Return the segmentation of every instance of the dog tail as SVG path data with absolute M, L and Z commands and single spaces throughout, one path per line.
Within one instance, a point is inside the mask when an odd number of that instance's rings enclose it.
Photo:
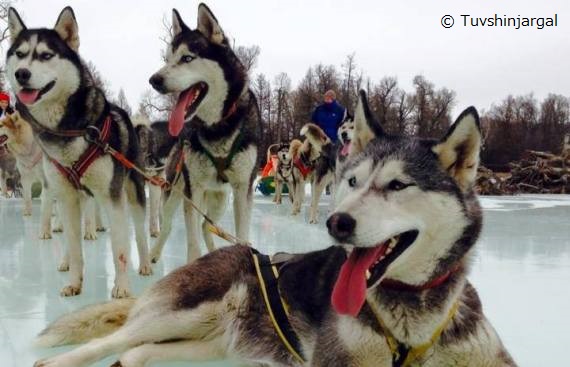
M 41 332 L 35 340 L 34 344 L 38 347 L 52 347 L 64 345 L 84 343 L 92 339 L 99 338 L 110 334 L 125 324 L 129 313 L 135 302 L 134 298 L 128 298 L 124 299 L 118 299 L 105 303 L 88 306 L 61 317 L 52 323 Z
M 301 148 L 302 148 L 303 144 L 300 140 L 296 139 L 294 139 L 290 142 L 289 151 L 289 155 L 295 159 L 299 156 Z
M 311 123 L 307 123 L 301 128 L 300 135 L 306 137 L 313 146 L 321 147 L 331 142 L 328 137 L 320 127 L 315 124 Z

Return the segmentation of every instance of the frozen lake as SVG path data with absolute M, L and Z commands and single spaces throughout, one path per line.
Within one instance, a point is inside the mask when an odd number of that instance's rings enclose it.
M 566 365 L 568 358 L 566 352 L 570 342 L 570 317 L 561 312 L 570 309 L 570 195 L 542 196 L 490 197 L 481 198 L 485 216 L 483 233 L 478 245 L 478 251 L 470 278 L 479 292 L 485 312 L 520 366 L 539 366 Z M 100 234 L 98 241 L 84 241 L 85 277 L 82 295 L 72 298 L 61 298 L 58 291 L 66 283 L 67 275 L 56 271 L 63 245 L 63 235 L 55 234 L 53 240 L 41 241 L 37 239 L 39 224 L 39 202 L 34 202 L 34 217 L 21 218 L 21 200 L 1 200 L 0 208 L 0 366 L 5 367 L 31 366 L 36 359 L 55 354 L 66 349 L 33 349 L 30 344 L 33 337 L 51 321 L 63 314 L 88 304 L 100 302 L 109 298 L 114 274 L 108 233 Z M 323 223 L 329 206 L 327 197 L 323 199 L 319 225 L 307 225 L 306 206 L 299 217 L 289 217 L 290 206 L 287 200 L 279 208 L 273 204 L 270 197 L 255 196 L 252 241 L 260 251 L 268 253 L 279 251 L 305 252 L 331 243 Z M 166 246 L 161 261 L 155 265 L 153 277 L 137 276 L 134 266 L 131 270 L 132 290 L 136 295 L 166 273 L 183 264 L 186 257 L 185 232 L 181 212 L 176 219 L 173 232 Z M 233 364 L 221 361 L 209 363 L 167 363 L 159 366 L 228 366 Z M 232 214 L 228 212 L 221 223 L 224 228 L 233 229 Z M 110 358 L 95 366 L 108 366 L 117 359 Z M 135 262 L 138 257 L 133 243 L 131 257 Z

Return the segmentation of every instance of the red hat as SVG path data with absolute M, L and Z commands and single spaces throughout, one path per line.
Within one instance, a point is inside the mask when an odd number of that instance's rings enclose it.
M 0 101 L 5 101 L 10 102 L 10 97 L 8 93 L 4 92 L 0 92 Z

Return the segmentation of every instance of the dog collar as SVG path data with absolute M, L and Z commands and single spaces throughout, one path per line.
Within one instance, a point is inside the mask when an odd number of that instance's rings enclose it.
M 413 285 L 401 282 L 396 280 L 390 279 L 386 279 L 381 282 L 380 286 L 387 289 L 399 291 L 418 292 L 438 287 L 444 283 L 449 279 L 451 275 L 458 271 L 461 267 L 460 263 L 456 265 L 446 272 L 440 276 L 424 284 L 420 285 Z

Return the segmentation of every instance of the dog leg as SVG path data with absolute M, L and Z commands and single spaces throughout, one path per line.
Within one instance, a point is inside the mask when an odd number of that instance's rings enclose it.
M 84 226 L 84 240 L 88 240 L 92 241 L 97 239 L 96 231 L 95 218 L 95 202 L 93 198 L 89 197 L 85 197 L 83 200 L 84 208 L 83 212 Z
M 52 195 L 51 190 L 49 190 L 45 184 L 42 188 L 41 201 L 41 228 L 39 236 L 40 239 L 52 239 L 51 228 L 51 219 L 53 208 L 53 199 Z
M 65 286 L 61 291 L 61 296 L 74 296 L 81 293 L 83 272 L 83 258 L 81 240 L 81 225 L 80 194 L 74 190 L 68 190 L 67 192 L 63 192 L 58 199 L 61 204 L 61 213 L 63 221 L 65 224 L 65 234 L 67 245 L 66 253 L 59 269 L 63 268 L 66 257 L 68 261 L 69 275 L 69 285 Z
M 199 230 L 202 217 L 192 206 L 188 201 L 184 201 L 184 215 L 187 234 L 187 264 L 192 262 L 201 256 Z M 193 188 L 192 193 L 192 199 L 195 205 L 202 211 L 206 210 L 205 192 L 202 190 Z
M 233 202 L 234 216 L 236 236 L 243 241 L 249 241 L 249 231 L 251 216 L 251 212 L 253 197 L 252 199 L 251 187 L 249 183 L 239 183 L 233 187 Z
M 62 217 L 61 215 L 62 209 L 59 201 L 56 200 L 53 206 L 54 224 L 52 231 L 55 232 L 63 232 L 63 226 Z
M 208 215 L 216 224 L 221 219 L 227 207 L 227 192 L 223 191 L 219 191 L 217 192 L 210 192 L 206 193 L 206 202 L 208 206 Z M 209 229 L 209 224 L 204 220 L 202 223 L 202 231 L 204 240 L 207 248 L 209 252 L 216 250 L 215 246 L 213 236 Z
M 152 263 L 156 263 L 160 259 L 161 253 L 171 231 L 173 216 L 183 199 L 183 195 L 181 191 L 184 187 L 183 180 L 178 180 L 175 186 L 176 189 L 171 190 L 169 196 L 167 196 L 163 208 L 163 215 L 162 213 L 163 220 L 161 224 L 161 230 L 155 243 L 150 252 L 150 258 Z
M 215 339 L 206 341 L 190 340 L 175 342 L 155 344 L 144 344 L 128 351 L 120 357 L 120 361 L 113 365 L 116 367 L 144 367 L 149 363 L 167 361 L 188 361 L 199 362 L 223 359 L 226 355 L 221 343 L 220 337 Z
M 106 228 L 103 223 L 101 210 L 100 206 L 96 201 L 95 204 L 95 215 L 96 231 L 99 232 L 105 232 L 106 230 Z
M 160 229 L 159 222 L 159 218 L 161 199 L 162 190 L 160 187 L 150 184 L 149 187 L 150 212 L 149 219 L 149 227 L 151 237 L 158 237 Z
M 294 192 L 295 190 L 294 199 L 292 213 L 292 215 L 297 215 L 300 213 L 302 205 L 304 201 L 305 197 L 305 185 L 304 180 L 300 179 L 294 186 Z
M 130 179 L 126 184 L 126 189 L 129 205 L 135 228 L 135 234 L 139 257 L 139 274 L 144 276 L 152 274 L 152 269 L 150 261 L 146 228 L 146 201 L 143 183 L 134 181 Z
M 7 198 L 9 197 L 6 179 L 4 171 L 0 169 L 0 190 L 1 190 L 4 197 Z
M 32 216 L 32 190 L 33 178 L 29 174 L 25 174 L 21 179 L 23 191 L 24 206 L 23 211 L 23 216 Z
M 129 257 L 129 248 L 128 223 L 126 213 L 125 195 L 123 193 L 120 197 L 114 200 L 109 197 L 104 195 L 98 198 L 106 210 L 110 225 L 110 231 L 113 254 L 113 258 L 115 266 L 115 284 L 112 290 L 112 298 L 120 298 L 129 297 L 130 294 L 129 289 L 128 271 Z
M 309 217 L 309 223 L 314 224 L 318 223 L 318 215 L 319 211 L 318 208 L 319 200 L 322 194 L 322 193 L 326 186 L 326 182 L 324 179 L 317 183 L 317 179 L 314 179 L 311 185 L 311 203 Z
M 281 180 L 277 180 L 276 178 L 275 183 L 276 183 L 275 190 L 275 194 L 274 199 L 273 201 L 277 204 L 281 204 L 282 202 L 282 195 L 283 183 Z

